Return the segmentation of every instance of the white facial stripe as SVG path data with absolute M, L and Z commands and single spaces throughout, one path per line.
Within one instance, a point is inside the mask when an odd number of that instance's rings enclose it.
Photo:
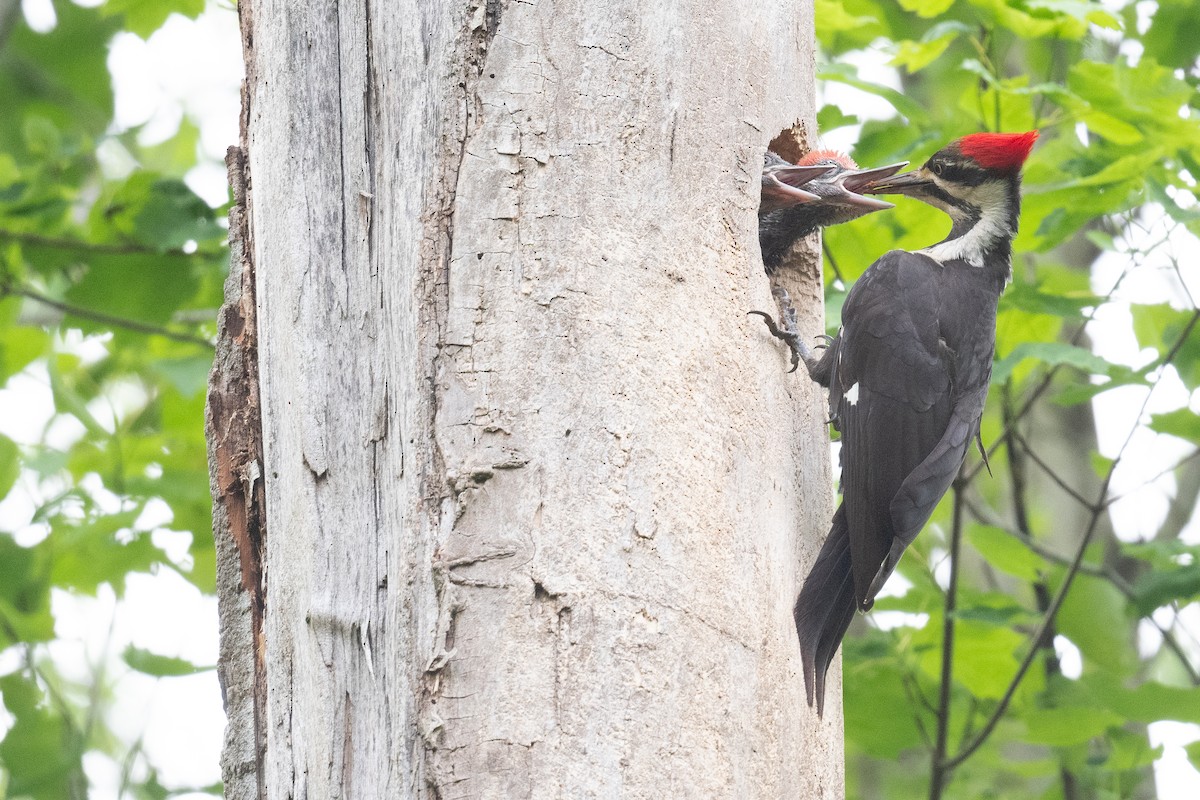
M 924 249 L 920 251 L 941 262 L 960 258 L 975 267 L 983 268 L 983 254 L 992 244 L 1010 234 L 1008 227 L 1008 208 L 1007 185 L 1002 181 L 988 181 L 977 186 L 969 188 L 962 198 L 980 210 L 980 218 L 970 230 L 962 236 Z M 944 209 L 954 218 L 956 210 Z

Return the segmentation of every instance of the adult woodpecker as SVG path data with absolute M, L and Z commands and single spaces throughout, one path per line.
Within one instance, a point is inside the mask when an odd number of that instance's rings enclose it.
M 974 134 L 954 141 L 931 156 L 922 167 L 860 188 L 870 193 L 907 195 L 948 213 L 953 225 L 945 240 L 916 252 L 890 251 L 877 260 L 853 286 L 842 309 L 842 328 L 818 358 L 796 334 L 793 314 L 784 313 L 787 331 L 779 332 L 768 318 L 772 332 L 789 342 L 815 382 L 829 389 L 830 420 L 841 433 L 841 503 L 833 517 L 830 533 L 802 587 L 794 609 L 808 702 L 822 713 L 826 673 L 856 610 L 866 611 L 955 478 L 972 441 L 979 442 L 979 427 L 991 375 L 998 300 L 1011 274 L 1011 244 L 1018 227 L 1021 169 L 1039 133 L 1035 131 L 1017 134 Z
M 871 169 L 861 169 L 846 155 L 827 150 L 811 151 L 793 166 L 771 151 L 767 152 L 764 162 L 759 218 L 759 236 L 764 265 L 769 274 L 778 267 L 796 240 L 826 226 L 847 222 L 874 211 L 892 208 L 892 204 L 860 193 L 870 182 L 890 177 L 905 166 L 907 162 Z

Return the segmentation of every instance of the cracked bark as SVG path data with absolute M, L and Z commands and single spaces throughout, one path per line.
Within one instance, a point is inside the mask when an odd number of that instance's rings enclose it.
M 436 2 L 297 4 L 281 0 L 242 1 L 247 72 L 245 149 L 254 183 L 248 234 L 256 278 L 265 498 L 272 536 L 261 568 L 264 683 L 230 686 L 232 698 L 262 697 L 264 752 L 249 767 L 267 797 L 842 797 L 840 706 L 832 700 L 822 723 L 805 707 L 791 616 L 794 593 L 828 525 L 831 479 L 821 397 L 786 372 L 786 357 L 745 313 L 771 296 L 754 243 L 761 153 L 775 131 L 812 129 L 812 5 L 790 0 L 737 9 L 713 0 L 682 8 L 626 2 Z M 810 247 L 783 279 L 819 327 L 819 279 Z M 224 577 L 247 586 L 235 559 L 224 559 Z

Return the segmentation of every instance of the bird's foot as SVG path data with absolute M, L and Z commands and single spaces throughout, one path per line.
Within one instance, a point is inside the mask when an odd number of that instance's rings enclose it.
M 801 360 L 804 346 L 799 334 L 795 330 L 787 328 L 787 317 L 783 317 L 785 327 L 781 328 L 769 313 L 758 311 L 751 311 L 747 313 L 762 317 L 770 333 L 775 337 L 787 343 L 791 351 L 791 368 L 788 372 L 795 372 Z
M 812 351 L 802 338 L 798 330 L 797 313 L 786 290 L 781 287 L 776 287 L 771 291 L 778 301 L 781 311 L 779 324 L 768 312 L 752 311 L 748 313 L 762 317 L 772 335 L 788 344 L 791 352 L 791 368 L 788 372 L 795 372 L 802 360 L 808 367 L 810 362 L 815 360 Z M 832 341 L 827 335 L 820 338 Z M 828 344 L 821 344 L 817 347 L 826 347 Z

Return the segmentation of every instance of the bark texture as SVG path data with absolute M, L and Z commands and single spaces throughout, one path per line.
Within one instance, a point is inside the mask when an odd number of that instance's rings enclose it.
M 823 398 L 786 370 L 787 355 L 747 311 L 773 303 L 755 242 L 762 150 L 779 131 L 813 123 L 812 7 L 806 0 L 754 4 L 600 1 L 323 3 L 257 0 L 240 4 L 246 26 L 250 246 L 256 267 L 266 499 L 272 539 L 264 561 L 265 750 L 255 785 L 271 798 L 842 797 L 841 714 L 835 685 L 822 723 L 805 705 L 791 609 L 799 583 L 827 528 L 832 501 Z M 784 276 L 796 302 L 819 314 L 819 279 L 809 252 L 806 269 Z M 248 780 L 228 797 L 253 797 Z

